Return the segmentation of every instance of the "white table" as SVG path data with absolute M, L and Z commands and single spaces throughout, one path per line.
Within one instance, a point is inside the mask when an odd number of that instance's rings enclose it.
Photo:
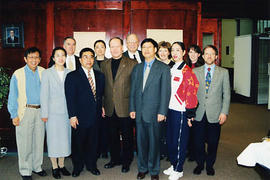
M 237 161 L 239 165 L 247 166 L 250 167 L 254 167 L 256 164 L 257 163 L 269 169 L 270 169 L 270 142 L 265 140 L 265 141 L 258 143 L 253 143 L 249 144 L 243 152 L 237 157 Z

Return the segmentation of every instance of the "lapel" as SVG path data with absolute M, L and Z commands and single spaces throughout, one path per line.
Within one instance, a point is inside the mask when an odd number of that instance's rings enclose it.
M 211 90 L 213 86 L 211 86 L 211 85 L 212 84 L 216 84 L 214 83 L 218 80 L 219 74 L 219 69 L 216 64 L 214 71 L 213 76 L 211 80 L 211 82 L 209 89 L 209 92 L 207 93 L 211 92 Z
M 95 79 L 96 91 L 96 95 L 97 97 L 100 87 L 100 83 L 97 82 L 100 82 L 100 78 L 99 80 L 100 77 L 97 71 L 95 69 L 94 72 Z M 92 92 L 92 91 L 91 90 L 91 92 Z
M 137 76 L 138 80 L 137 82 L 142 82 L 140 83 L 139 84 L 139 89 L 141 89 L 140 93 L 141 91 L 142 93 L 143 81 L 143 76 L 144 62 L 143 62 L 137 66 L 140 66 L 138 68 L 138 72 Z
M 58 85 L 62 85 L 63 82 L 61 81 L 59 76 L 55 68 L 55 66 L 52 66 L 50 69 L 51 73 L 52 71 L 53 76 L 56 81 Z
M 123 55 L 122 58 L 120 61 L 120 62 L 115 78 L 115 82 L 117 80 L 122 72 L 125 68 L 128 62 L 126 61 L 129 61 L 125 58 L 124 57 Z
M 152 65 L 147 79 L 146 82 L 144 89 L 144 91 L 148 88 L 152 81 L 155 77 L 156 73 L 157 75 L 159 71 L 158 63 L 156 59 L 155 59 Z M 143 76 L 142 77 L 143 79 Z
M 107 62 L 103 62 L 108 64 L 105 66 L 105 72 L 107 72 L 107 74 L 106 74 L 108 79 L 108 83 L 109 82 L 111 87 L 113 87 L 113 80 L 111 66 L 112 58 L 110 58 Z

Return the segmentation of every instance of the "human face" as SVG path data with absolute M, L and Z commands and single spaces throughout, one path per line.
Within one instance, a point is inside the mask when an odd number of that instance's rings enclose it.
M 172 45 L 171 53 L 173 58 L 175 62 L 178 62 L 183 61 L 183 57 L 185 54 L 185 50 L 183 51 L 180 45 L 176 43 Z
M 83 67 L 87 69 L 88 70 L 90 70 L 92 67 L 94 63 L 94 55 L 91 53 L 93 52 L 87 51 L 83 53 L 81 59 L 80 57 L 80 62 L 82 66 Z
M 130 52 L 135 53 L 137 50 L 139 46 L 139 41 L 136 35 L 135 34 L 131 34 L 133 35 L 128 36 L 127 41 L 127 47 Z
M 210 66 L 210 65 L 214 64 L 214 63 L 217 58 L 217 56 L 215 50 L 209 47 L 204 50 L 204 55 L 202 56 L 206 64 Z
M 188 55 L 192 63 L 193 64 L 197 62 L 198 58 L 200 55 L 200 53 L 198 53 L 195 51 L 193 50 L 195 49 L 190 49 L 190 52 L 189 50 Z
M 10 32 L 10 37 L 14 37 L 14 31 L 12 29 Z
M 66 41 L 64 43 L 63 48 L 68 52 L 66 53 L 70 56 L 74 54 L 75 53 L 76 43 L 73 39 L 66 39 Z
M 111 54 L 114 59 L 118 59 L 122 57 L 123 49 L 123 47 L 120 40 L 118 39 L 112 39 L 110 43 L 110 50 Z
M 33 71 L 35 71 L 37 67 L 40 62 L 40 56 L 38 52 L 33 52 L 35 53 L 29 53 L 26 58 L 25 56 L 24 59 L 29 68 Z
M 55 53 L 53 59 L 54 60 L 56 65 L 63 66 L 66 60 L 65 52 L 62 50 L 59 50 L 55 51 Z
M 103 43 L 101 42 L 97 42 L 99 43 L 96 43 L 95 49 L 94 49 L 97 56 L 104 56 L 105 54 L 106 49 Z
M 155 58 L 155 54 L 157 50 L 151 42 L 147 42 L 143 44 L 142 49 L 142 53 L 145 58 L 146 61 L 150 61 L 154 59 Z
M 158 54 L 161 60 L 161 61 L 165 61 L 169 59 L 168 58 L 169 54 L 170 54 L 168 49 L 165 47 L 160 47 L 159 51 L 158 49 Z

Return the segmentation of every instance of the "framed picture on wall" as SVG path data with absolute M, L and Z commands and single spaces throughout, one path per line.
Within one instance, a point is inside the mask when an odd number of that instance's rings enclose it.
M 23 23 L 18 23 L 20 24 L 3 24 L 2 27 L 2 44 L 4 48 L 24 48 L 24 32 Z

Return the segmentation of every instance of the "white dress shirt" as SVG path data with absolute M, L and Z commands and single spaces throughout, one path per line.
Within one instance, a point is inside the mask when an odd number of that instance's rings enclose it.
M 141 61 L 140 56 L 138 50 L 135 52 L 135 56 L 138 63 L 139 63 L 143 62 Z M 128 50 L 128 54 L 131 59 L 134 59 L 134 53 L 132 53 L 129 51 Z
M 95 74 L 94 76 L 94 73 L 93 68 L 90 69 L 90 74 L 93 80 L 93 82 L 96 90 Z M 84 71 L 87 77 L 88 78 L 89 78 L 88 75 L 88 70 L 82 66 L 82 68 Z

